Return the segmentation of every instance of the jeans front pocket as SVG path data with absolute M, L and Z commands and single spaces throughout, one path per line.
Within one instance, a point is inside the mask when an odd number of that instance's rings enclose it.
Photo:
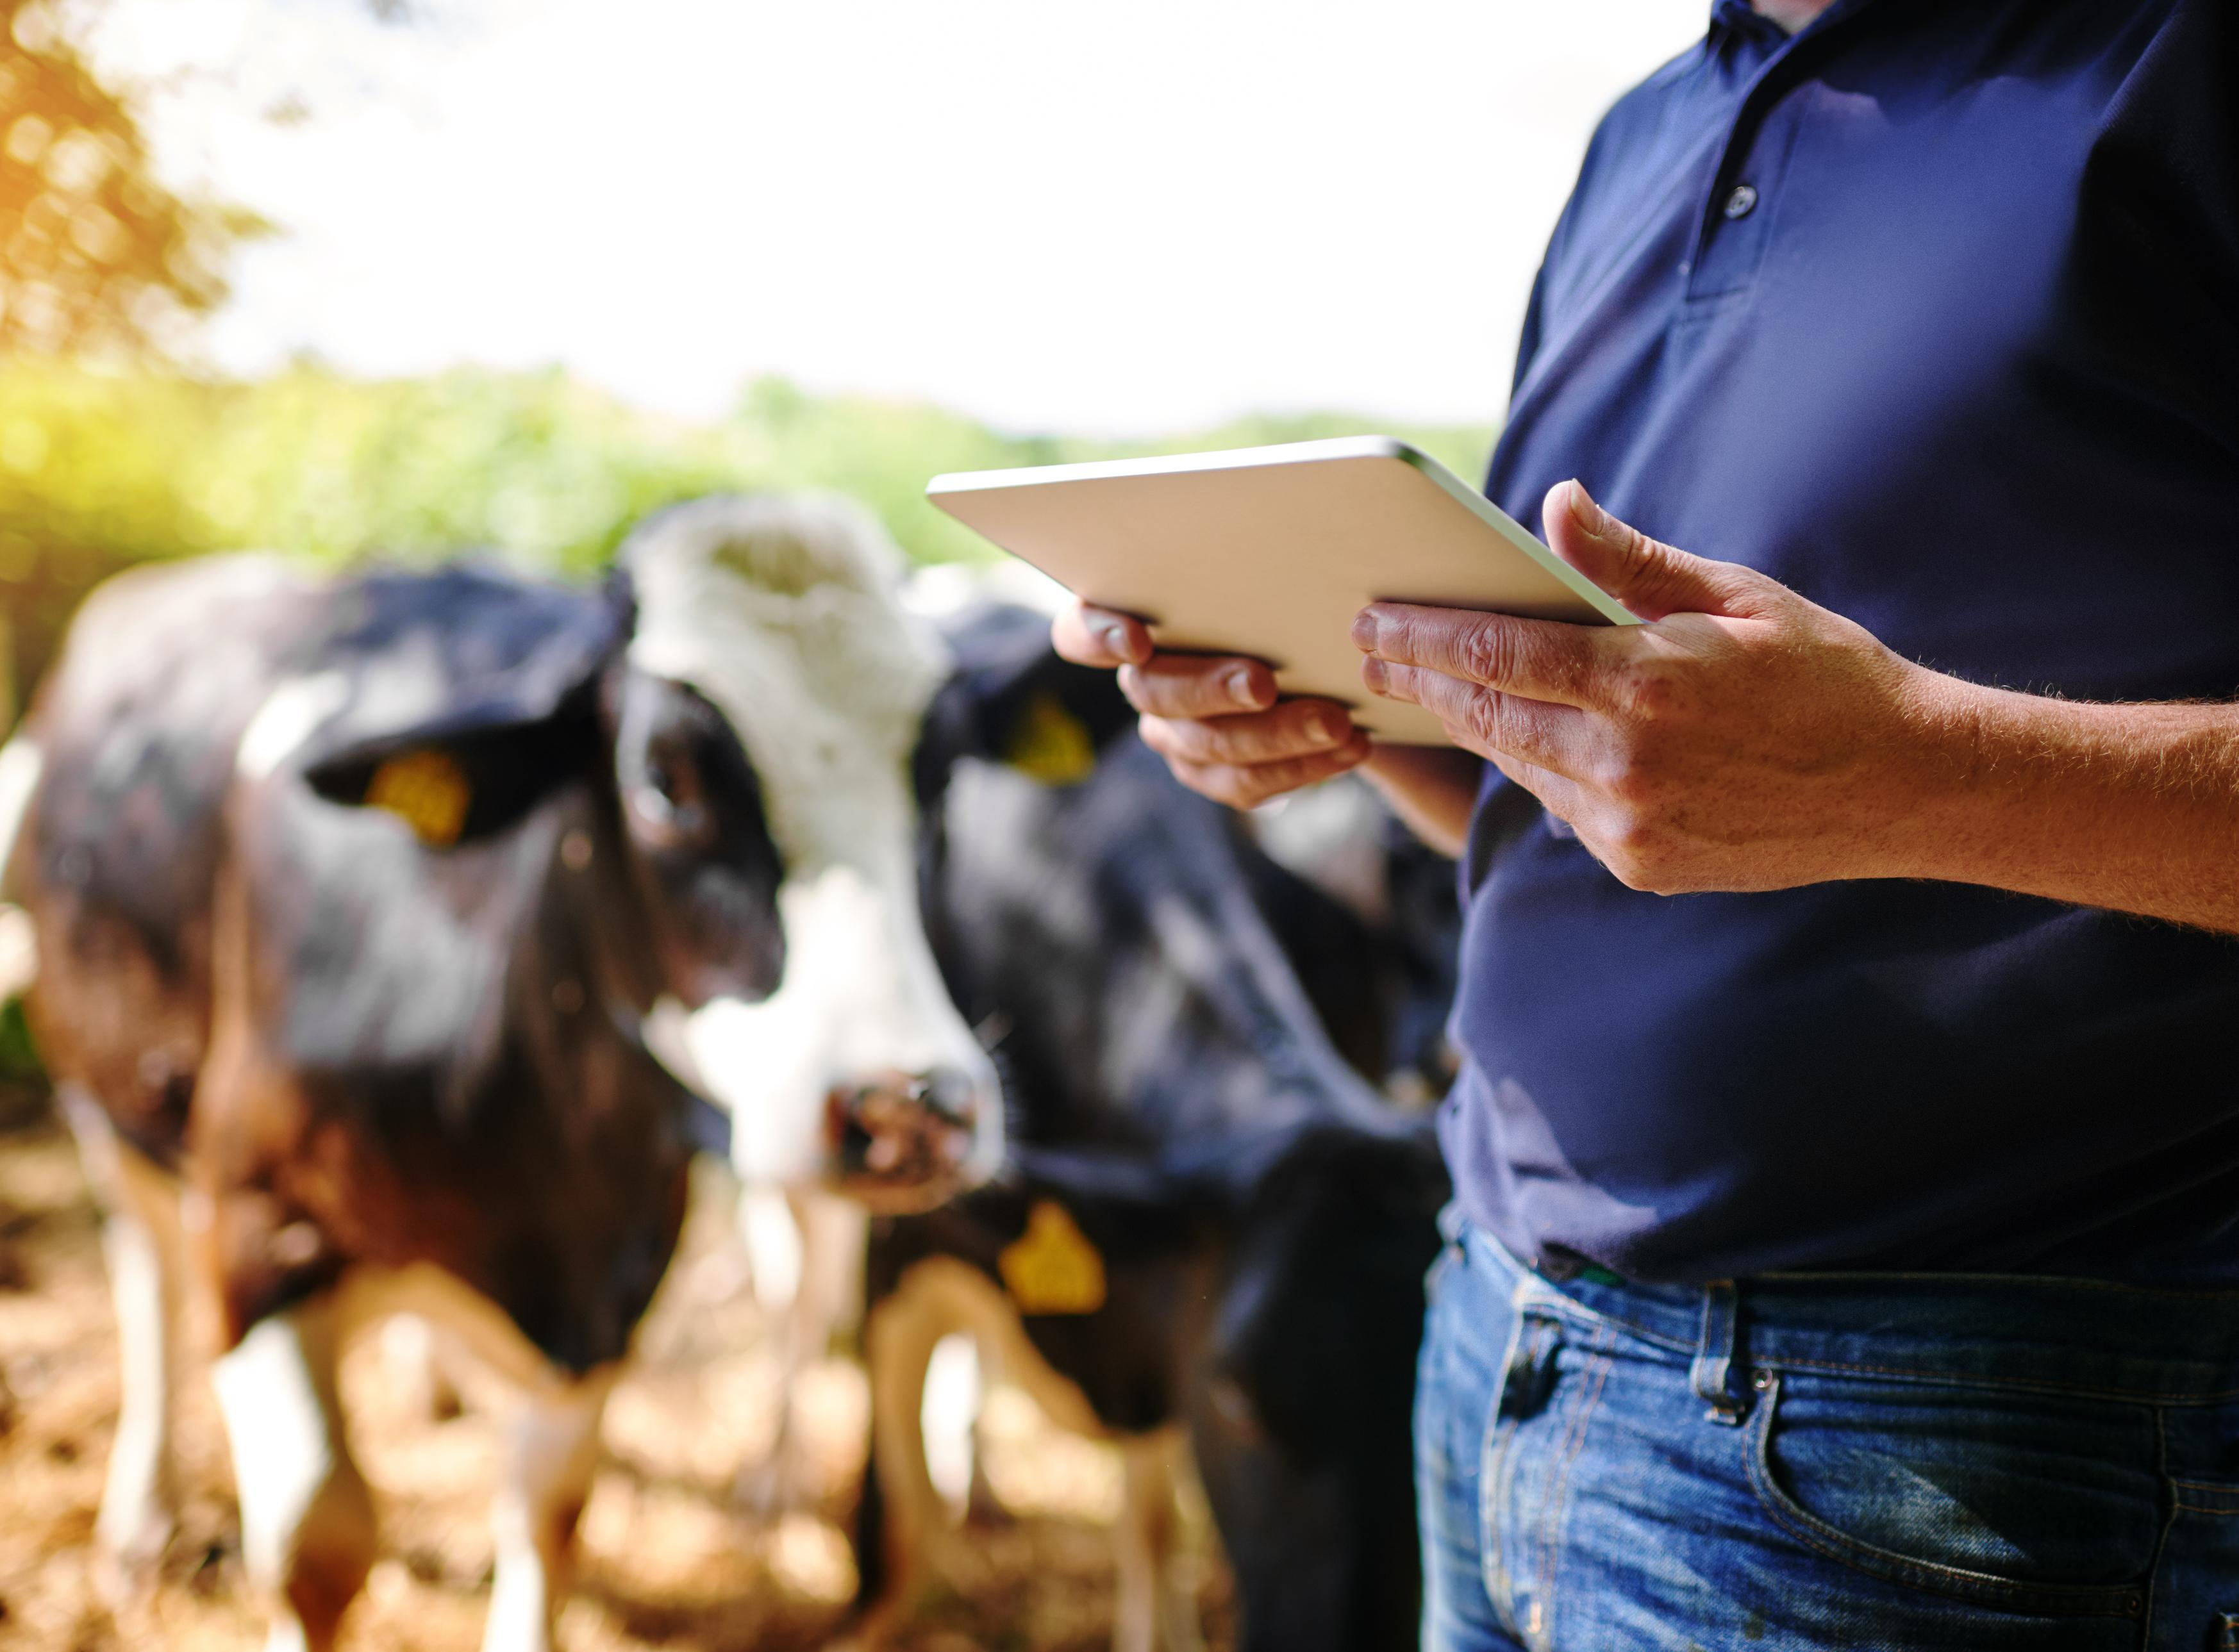
M 1745 1441 L 1749 1481 L 1764 1513 L 1792 1539 L 1847 1566 L 1899 1585 L 1983 1606 L 2044 1616 L 2141 1616 L 2162 1519 L 2154 1416 L 2145 1407 L 2016 1392 L 1793 1371 L 1764 1375 Z

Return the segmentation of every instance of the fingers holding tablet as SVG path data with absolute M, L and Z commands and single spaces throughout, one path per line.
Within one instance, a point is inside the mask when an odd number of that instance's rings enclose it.
M 1060 656 L 1076 664 L 1108 668 L 1148 661 L 1153 654 L 1148 627 L 1133 616 L 1077 601 L 1057 614 L 1052 625 L 1053 645 Z
M 1259 765 L 1342 753 L 1357 745 L 1365 757 L 1367 739 L 1355 729 L 1344 708 L 1328 701 L 1307 700 L 1286 702 L 1265 712 L 1199 719 L 1145 715 L 1139 724 L 1144 742 L 1165 757 L 1201 764 Z
M 1244 658 L 1159 653 L 1145 661 L 1123 667 L 1119 674 L 1120 687 L 1135 709 L 1148 716 L 1197 719 L 1263 711 L 1277 705 L 1278 691 L 1273 673 L 1263 662 Z
M 1168 765 L 1179 780 L 1192 789 L 1236 809 L 1249 809 L 1280 795 L 1328 780 L 1357 766 L 1369 755 L 1369 740 L 1358 733 L 1351 742 L 1338 750 L 1273 762 L 1250 764 L 1202 764 L 1168 756 Z
M 1345 707 L 1331 700 L 1308 698 L 1273 705 L 1264 710 L 1211 716 L 1163 716 L 1146 712 L 1138 724 L 1144 742 L 1164 758 L 1178 778 L 1196 791 L 1236 808 L 1250 808 L 1275 796 L 1325 780 L 1359 765 L 1371 754 L 1370 738 L 1354 726 Z M 1228 661 L 1201 661 L 1182 656 L 1180 663 L 1210 666 L 1215 673 Z M 1153 667 L 1172 657 L 1159 656 Z
M 1247 807 L 1354 767 L 1369 755 L 1369 738 L 1354 726 L 1345 707 L 1332 700 L 1312 697 L 1281 701 L 1272 671 L 1260 661 L 1243 658 L 1157 653 L 1143 622 L 1124 614 L 1078 602 L 1053 621 L 1053 642 L 1060 655 L 1081 665 L 1119 668 L 1119 686 L 1139 714 L 1141 736 L 1186 786 L 1232 806 Z

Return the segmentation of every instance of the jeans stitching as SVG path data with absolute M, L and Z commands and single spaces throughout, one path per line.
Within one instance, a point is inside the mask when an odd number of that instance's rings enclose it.
M 2151 1645 L 2156 1614 L 2159 1606 L 2161 1562 L 2177 1517 L 2173 1491 L 2172 1506 L 2156 1535 L 2153 1559 L 2144 1589 L 2144 1608 L 2141 1615 L 2141 1635 L 2143 1643 Z M 2156 1471 L 2165 1482 L 2169 1482 L 2169 1456 L 2166 1420 L 2163 1408 L 2155 1407 L 2152 1412 L 2155 1442 Z
M 1478 1503 L 1478 1576 L 1492 1613 L 1511 1638 L 1521 1638 L 1511 1609 L 1510 1589 L 1497 1513 L 1506 1500 L 1506 1483 L 1513 1470 L 1515 1428 L 1503 1416 L 1509 1377 L 1532 1330 L 1533 1320 L 1519 1313 L 1505 1349 L 1490 1400 L 1479 1449 Z
M 1555 1587 L 1559 1562 L 1562 1513 L 1567 1503 L 1571 1475 L 1583 1450 L 1588 1426 L 1615 1363 L 1605 1331 L 1597 1331 L 1588 1365 L 1580 1378 L 1586 1387 L 1560 1453 L 1548 1492 L 1549 1507 L 1542 1524 L 1543 1538 L 1539 1568 L 1540 1634 L 1543 1645 L 1554 1644 Z
M 2228 1506 L 2202 1511 L 2239 1514 L 2239 1486 L 2223 1483 L 2204 1482 L 2171 1476 L 2168 1481 L 2174 1490 L 2196 1492 L 2212 1498 L 2225 1500 Z
M 1671 1337 L 1619 1316 L 1589 1307 L 1551 1288 L 1532 1292 L 1528 1299 L 1531 1307 L 1549 1315 L 1571 1320 L 1591 1331 L 1610 1327 L 1659 1347 L 1691 1355 L 1698 1343 Z
M 1771 1433 L 1781 1392 L 1777 1376 L 1761 1399 L 1745 1435 L 1744 1466 L 1762 1511 L 1806 1546 L 1855 1569 L 1923 1589 L 2010 1608 L 2072 1616 L 2135 1616 L 2143 1606 L 2138 1588 L 2128 1585 L 2033 1584 L 1927 1562 L 1866 1543 L 1811 1514 L 1778 1489 L 1770 1462 Z

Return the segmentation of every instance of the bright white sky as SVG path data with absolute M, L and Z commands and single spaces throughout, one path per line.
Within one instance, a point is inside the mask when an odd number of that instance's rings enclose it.
M 301 349 L 367 375 L 557 362 L 645 406 L 695 416 L 721 413 L 752 375 L 778 371 L 814 388 L 933 398 L 1009 428 L 1135 434 L 1197 426 L 1245 410 L 1337 408 L 1393 418 L 1479 422 L 1498 416 L 1531 275 L 1597 116 L 1620 90 L 1701 34 L 1709 0 L 431 0 L 407 29 L 374 24 L 351 0 L 116 0 L 97 44 L 109 63 L 168 87 L 149 103 L 163 166 L 266 215 L 288 233 L 247 253 L 209 347 L 221 366 L 255 373 Z M 293 101 L 308 119 L 269 118 Z

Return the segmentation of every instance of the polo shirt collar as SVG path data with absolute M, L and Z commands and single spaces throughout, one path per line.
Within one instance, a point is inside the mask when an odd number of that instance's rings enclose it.
M 1711 44 L 1716 48 L 1730 37 L 1736 36 L 1768 47 L 1777 47 L 1789 37 L 1776 22 L 1755 10 L 1748 0 L 1713 0 L 1709 31 Z
M 1870 0 L 1837 0 L 1795 36 L 1791 36 L 1775 22 L 1756 10 L 1749 0 L 1713 0 L 1709 27 L 1709 43 L 1715 50 L 1730 39 L 1751 43 L 1766 50 L 1777 50 L 1791 40 L 1818 31 L 1826 23 L 1864 9 Z

